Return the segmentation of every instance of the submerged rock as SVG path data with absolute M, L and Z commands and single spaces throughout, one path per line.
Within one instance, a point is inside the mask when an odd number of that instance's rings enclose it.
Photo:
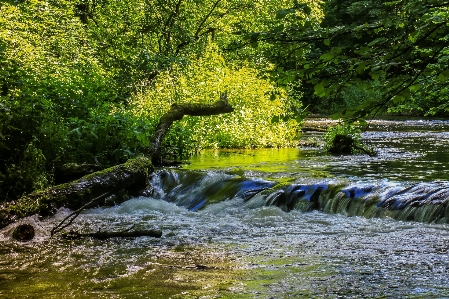
M 33 226 L 29 224 L 21 224 L 16 227 L 12 235 L 14 239 L 21 241 L 28 241 L 33 239 L 35 235 L 35 231 Z

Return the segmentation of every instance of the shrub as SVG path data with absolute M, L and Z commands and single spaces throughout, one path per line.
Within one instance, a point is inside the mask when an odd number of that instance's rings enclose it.
M 215 46 L 211 45 L 203 57 L 194 59 L 183 68 L 175 67 L 168 71 L 161 73 L 150 89 L 142 93 L 138 93 L 134 96 L 133 105 L 133 113 L 141 118 L 150 120 L 155 124 L 162 114 L 167 111 L 173 103 L 192 102 L 211 103 L 217 101 L 221 92 L 227 92 L 229 102 L 235 109 L 234 113 L 205 117 L 186 117 L 181 121 L 173 126 L 166 138 L 165 145 L 177 151 L 176 156 L 185 156 L 204 148 L 250 148 L 273 147 L 286 147 L 295 145 L 301 120 L 296 118 L 301 107 L 301 103 L 295 99 L 289 98 L 285 89 L 275 87 L 271 82 L 262 78 L 256 70 L 248 67 L 235 68 L 227 65 Z
M 342 123 L 329 128 L 324 135 L 325 144 L 324 149 L 328 152 L 338 154 L 349 154 L 357 152 L 357 148 L 365 148 L 361 140 L 361 127 L 357 124 L 350 124 Z

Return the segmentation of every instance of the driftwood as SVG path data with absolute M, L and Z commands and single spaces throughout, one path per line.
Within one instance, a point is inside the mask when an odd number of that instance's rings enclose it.
M 108 193 L 105 193 L 95 198 L 67 216 L 56 226 L 51 230 L 51 237 L 52 237 L 57 233 L 61 231 L 65 228 L 72 224 L 72 223 L 79 214 L 85 209 L 96 203 L 108 195 Z M 69 220 L 68 221 L 68 222 L 65 221 Z
M 0 205 L 0 229 L 22 218 L 36 214 L 43 216 L 53 215 L 59 208 L 64 207 L 76 210 L 105 193 L 116 195 L 95 203 L 100 206 L 123 202 L 136 193 L 148 187 L 148 181 L 149 173 L 153 171 L 152 158 L 156 157 L 159 148 L 167 132 L 174 121 L 182 119 L 184 115 L 199 116 L 213 115 L 232 112 L 234 108 L 228 103 L 226 93 L 223 93 L 218 102 L 211 104 L 174 104 L 168 112 L 162 116 L 155 132 L 150 139 L 150 147 L 145 156 L 129 160 L 123 164 L 90 174 L 72 182 L 55 186 L 24 196 L 18 200 Z
M 163 235 L 161 230 L 137 230 L 133 231 L 129 231 L 109 232 L 101 232 L 101 231 L 93 233 L 80 233 L 71 231 L 71 232 L 61 234 L 64 239 L 78 239 L 88 237 L 94 238 L 102 240 L 110 238 L 114 238 L 121 237 L 119 238 L 134 237 L 138 237 L 145 236 L 159 238 Z

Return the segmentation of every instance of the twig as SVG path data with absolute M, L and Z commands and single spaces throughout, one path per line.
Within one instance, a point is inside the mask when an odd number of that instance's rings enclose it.
M 61 231 L 65 228 L 72 224 L 72 223 L 80 213 L 90 205 L 99 200 L 109 195 L 109 193 L 105 193 L 93 199 L 92 200 L 73 212 L 62 220 L 60 223 L 51 230 L 51 238 L 55 234 Z M 71 218 L 68 222 L 68 223 L 63 226 L 62 225 L 70 218 Z

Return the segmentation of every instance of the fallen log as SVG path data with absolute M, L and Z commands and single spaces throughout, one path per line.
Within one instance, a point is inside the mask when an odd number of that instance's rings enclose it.
M 93 199 L 105 193 L 114 194 L 95 204 L 99 206 L 118 204 L 148 187 L 148 175 L 154 170 L 152 160 L 159 160 L 157 153 L 165 135 L 174 121 L 181 120 L 184 115 L 197 116 L 213 115 L 232 112 L 234 108 L 228 103 L 226 93 L 223 93 L 217 103 L 207 104 L 192 103 L 182 104 L 174 104 L 168 112 L 162 116 L 154 134 L 150 139 L 150 146 L 145 156 L 129 160 L 123 164 L 93 173 L 71 182 L 55 186 L 23 196 L 18 200 L 0 205 L 0 229 L 22 218 L 36 214 L 43 216 L 53 215 L 60 207 L 67 207 L 75 211 Z
M 19 219 L 36 214 L 43 216 L 49 216 L 54 214 L 59 208 L 64 207 L 72 209 L 78 209 L 93 198 L 97 197 L 106 192 L 117 195 L 98 203 L 99 206 L 110 205 L 122 202 L 127 199 L 131 194 L 137 190 L 142 190 L 148 186 L 148 173 L 154 170 L 149 158 L 141 157 L 129 160 L 123 164 L 112 167 L 86 176 L 72 182 L 55 186 L 23 196 L 19 200 L 5 204 L 0 207 L 0 228 L 4 227 L 14 222 Z

